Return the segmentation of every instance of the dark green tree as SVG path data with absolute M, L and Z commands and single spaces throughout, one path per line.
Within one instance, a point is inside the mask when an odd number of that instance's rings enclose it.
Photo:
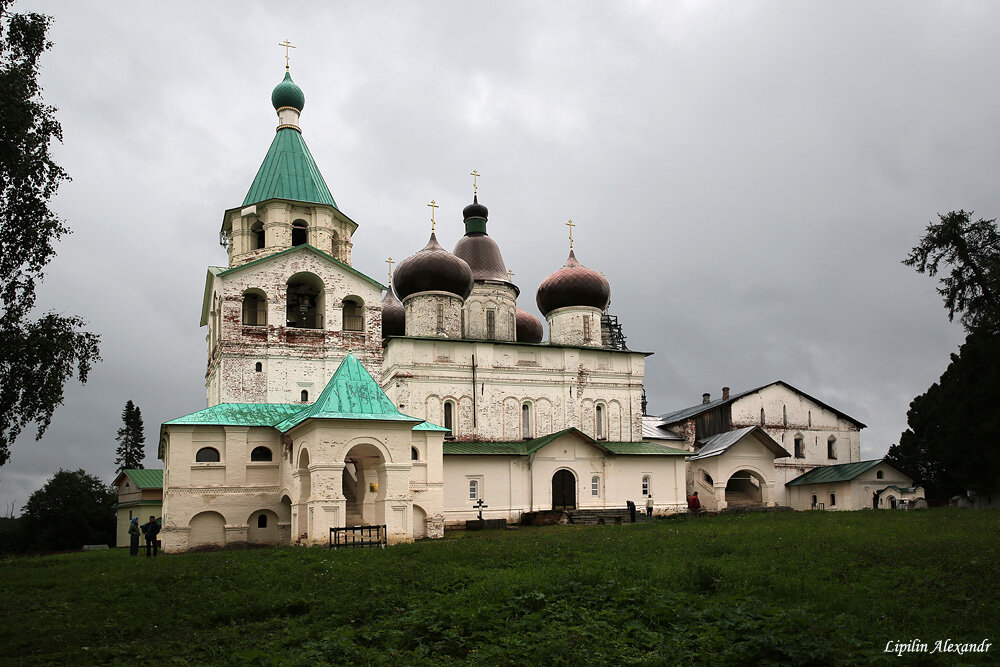
M 943 273 L 938 291 L 943 297 L 951 321 L 957 313 L 967 331 L 1000 334 L 1000 233 L 995 219 L 972 221 L 973 212 L 958 210 L 939 216 L 940 222 L 928 224 L 927 232 L 903 263 L 931 276 Z
M 69 229 L 63 220 L 49 208 L 49 202 L 68 175 L 50 157 L 51 142 L 62 140 L 62 129 L 55 117 L 55 109 L 42 101 L 38 77 L 39 58 L 52 44 L 45 38 L 52 18 L 34 13 L 12 13 L 12 0 L 0 0 L 0 466 L 10 459 L 10 445 L 27 425 L 36 424 L 36 439 L 40 439 L 51 422 L 54 411 L 63 401 L 63 386 L 74 375 L 85 383 L 92 364 L 99 360 L 99 336 L 85 331 L 82 318 L 50 312 L 34 319 L 32 315 L 36 297 L 36 285 L 43 280 L 43 270 L 55 255 L 54 245 Z
M 85 544 L 107 544 L 112 547 L 115 542 L 115 505 L 117 497 L 114 491 L 100 480 L 82 470 L 68 471 L 60 469 L 42 488 L 31 495 L 23 510 L 24 528 L 27 541 L 31 548 L 42 551 L 76 549 Z
M 122 414 L 124 425 L 118 430 L 116 439 L 118 443 L 115 462 L 117 466 L 116 472 L 120 472 L 125 469 L 143 469 L 145 439 L 143 422 L 140 409 L 130 399 L 126 404 Z

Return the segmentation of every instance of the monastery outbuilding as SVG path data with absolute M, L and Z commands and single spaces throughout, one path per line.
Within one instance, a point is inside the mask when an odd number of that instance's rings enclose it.
M 534 301 L 546 324 L 517 305 L 521 292 L 487 229 L 489 209 L 478 201 L 477 185 L 461 219 L 433 220 L 427 244 L 399 263 L 388 287 L 352 266 L 352 248 L 359 225 L 340 210 L 304 141 L 299 121 L 306 98 L 287 72 L 270 97 L 279 120 L 275 136 L 242 204 L 224 212 L 220 236 L 229 264 L 207 269 L 200 324 L 207 328 L 206 409 L 163 423 L 158 454 L 163 461 L 163 548 L 174 551 L 238 543 L 327 544 L 332 529 L 369 525 L 384 526 L 390 543 L 443 535 L 443 530 L 478 515 L 517 521 L 525 511 L 622 509 L 629 499 L 642 506 L 652 496 L 656 514 L 682 510 L 689 491 L 699 488 L 706 507 L 788 504 L 786 483 L 816 467 L 859 460 L 861 423 L 782 382 L 730 396 L 655 418 L 644 415 L 645 353 L 628 349 L 617 319 L 607 312 L 612 287 L 601 273 L 581 264 L 573 247 L 572 222 L 568 258 L 537 287 Z M 435 227 L 449 234 L 458 224 L 465 228 L 450 252 L 441 245 Z

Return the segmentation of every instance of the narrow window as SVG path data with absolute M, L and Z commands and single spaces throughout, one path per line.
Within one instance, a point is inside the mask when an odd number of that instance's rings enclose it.
M 595 409 L 595 427 L 596 439 L 601 440 L 605 439 L 604 430 L 604 409 L 602 405 L 597 405 Z
M 272 452 L 269 448 L 262 446 L 258 446 L 251 451 L 251 461 L 272 461 Z
M 522 439 L 527 440 L 532 438 L 530 407 L 529 403 L 523 403 L 521 410 L 521 417 Z
M 309 399 L 309 395 L 307 390 L 302 390 L 300 393 L 300 401 L 303 402 L 307 402 Z
M 220 455 L 218 450 L 212 447 L 203 447 L 196 452 L 196 462 L 220 462 Z
M 714 481 L 711 475 L 703 470 L 703 476 L 704 480 L 708 485 L 712 486 L 714 485 Z
M 797 435 L 794 440 L 794 454 L 795 458 L 805 458 L 804 445 L 804 439 L 801 435 Z
M 788 423 L 787 416 L 787 406 L 783 406 L 783 426 L 787 427 Z
M 884 478 L 884 474 L 882 470 L 878 470 L 876 473 L 876 479 L 878 479 L 880 480 Z
M 265 326 L 267 313 L 266 299 L 258 294 L 250 293 L 244 295 L 242 307 L 242 323 L 246 326 Z
M 257 528 L 267 528 L 267 516 L 264 514 L 259 514 L 257 521 Z
M 765 411 L 763 407 L 762 407 L 760 411 L 760 425 L 763 426 L 765 425 Z
M 292 246 L 297 246 L 306 244 L 308 240 L 308 227 L 306 222 L 301 220 L 296 220 L 292 226 Z
M 811 427 L 812 427 L 811 411 L 812 410 L 808 411 L 808 426 Z
M 812 502 L 811 504 L 813 508 L 817 508 L 816 507 L 818 503 L 818 500 L 816 495 L 812 495 Z
M 583 319 L 583 337 L 585 342 L 589 341 L 591 337 L 591 321 L 589 317 L 585 315 Z
M 836 498 L 835 494 L 830 494 L 830 503 L 831 507 L 835 506 L 836 504 Z
M 598 476 L 592 476 L 592 481 L 591 488 L 593 497 L 599 497 L 600 493 L 599 492 L 600 480 Z
M 479 499 L 479 480 L 471 479 L 469 482 L 469 499 L 474 501 Z
M 258 221 L 251 226 L 251 249 L 256 250 L 265 248 L 266 243 L 265 238 L 264 224 Z
M 416 447 L 411 447 L 411 460 L 415 461 L 419 460 L 419 453 Z
M 496 311 L 491 309 L 486 311 L 486 339 L 492 340 L 496 338 Z
M 440 333 L 440 332 L 444 332 L 444 308 L 443 304 L 438 304 L 436 308 L 436 331 Z
M 256 362 L 255 367 L 255 372 L 262 372 L 262 363 L 260 362 Z
M 837 459 L 836 446 L 836 439 L 834 436 L 830 436 L 827 443 L 828 447 L 828 459 Z
M 129 512 L 129 519 L 131 520 L 133 517 L 133 512 L 131 509 Z
M 646 475 L 642 477 L 641 486 L 641 495 L 645 497 L 650 495 L 650 476 Z
M 350 297 L 342 301 L 343 323 L 343 330 L 359 332 L 364 331 L 364 326 L 363 303 L 358 299 L 354 297 Z
M 444 428 L 447 430 L 446 437 L 453 437 L 453 402 L 447 401 L 444 405 Z

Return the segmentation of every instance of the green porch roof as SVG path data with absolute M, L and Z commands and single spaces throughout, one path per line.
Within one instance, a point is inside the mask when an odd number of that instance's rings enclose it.
M 220 425 L 243 426 L 274 426 L 280 422 L 304 410 L 304 406 L 300 404 L 265 404 L 221 403 L 187 415 L 165 422 L 164 425 Z
M 427 431 L 444 432 L 448 432 L 448 429 L 437 425 L 427 421 L 425 421 L 413 428 L 414 431 Z
M 126 474 L 139 489 L 151 488 L 162 488 L 163 484 L 163 469 L 124 469 L 121 474 Z
M 207 280 L 211 280 L 212 276 L 224 277 L 293 252 L 310 251 L 368 282 L 373 286 L 383 291 L 387 290 L 387 287 L 379 282 L 329 254 L 309 244 L 302 244 L 271 254 L 241 265 L 215 272 L 219 267 L 210 267 Z M 207 320 L 207 310 L 203 306 L 203 327 Z M 209 288 L 206 284 L 206 304 L 209 293 Z
M 849 481 L 884 461 L 880 459 L 850 463 L 817 467 L 786 483 L 786 486 L 794 486 L 821 483 L 829 483 Z
M 367 370 L 352 353 L 348 353 L 316 401 L 305 409 L 275 425 L 278 430 L 284 433 L 310 418 L 421 422 L 422 420 L 402 414 L 375 381 Z
M 277 130 L 273 141 L 243 202 L 243 207 L 273 199 L 280 199 L 327 205 L 338 208 L 299 130 L 294 128 L 286 127 Z
M 472 441 L 466 442 L 446 441 L 443 446 L 443 453 L 447 455 L 504 455 L 525 456 L 531 454 L 564 435 L 572 432 L 582 439 L 598 448 L 615 455 L 661 455 L 686 456 L 691 452 L 651 442 L 617 442 L 597 441 L 575 428 L 571 427 L 548 435 L 524 441 L 494 442 Z

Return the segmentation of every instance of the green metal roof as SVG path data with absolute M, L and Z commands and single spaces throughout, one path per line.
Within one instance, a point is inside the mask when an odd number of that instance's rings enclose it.
M 257 404 L 235 403 L 221 403 L 205 409 L 165 422 L 164 425 L 221 425 L 244 426 L 274 426 L 280 422 L 304 410 L 304 406 L 300 404 Z
M 243 202 L 243 207 L 273 199 L 280 199 L 326 205 L 338 208 L 299 130 L 291 127 L 284 127 L 277 130 L 275 137 Z
M 794 486 L 821 483 L 829 483 L 849 481 L 884 461 L 880 459 L 850 463 L 817 467 L 786 483 L 786 486 Z
M 691 452 L 651 442 L 618 442 L 596 441 L 574 427 L 571 427 L 548 435 L 525 441 L 495 442 L 484 442 L 480 441 L 460 442 L 452 441 L 444 443 L 443 453 L 447 455 L 508 455 L 525 456 L 535 452 L 562 436 L 572 432 L 582 439 L 600 449 L 616 455 L 670 455 L 685 456 Z
M 162 488 L 163 484 L 163 469 L 123 469 L 119 475 L 127 475 L 137 488 L 143 489 L 148 488 Z
M 421 420 L 402 414 L 386 395 L 367 370 L 352 353 L 348 353 L 316 401 L 309 407 L 275 425 L 280 432 L 287 432 L 305 420 L 313 418 L 420 422 Z
M 412 429 L 415 431 L 425 431 L 444 432 L 448 432 L 448 429 L 437 425 L 427 421 L 417 425 Z
M 380 290 L 385 291 L 387 287 L 374 279 L 366 275 L 349 265 L 320 250 L 309 244 L 302 244 L 278 252 L 235 267 L 226 269 L 216 273 L 212 270 L 219 267 L 210 267 L 209 274 L 224 277 L 271 260 L 286 254 L 298 251 L 308 250 L 337 265 L 351 273 L 365 280 Z M 209 290 L 206 286 L 206 295 Z M 203 320 L 208 316 L 203 315 Z

